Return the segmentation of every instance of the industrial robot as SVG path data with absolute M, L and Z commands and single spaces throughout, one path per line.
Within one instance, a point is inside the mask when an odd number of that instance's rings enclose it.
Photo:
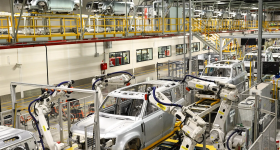
M 104 101 L 103 96 L 101 90 L 110 84 L 111 85 L 117 85 L 126 86 L 130 85 L 130 81 L 136 78 L 131 74 L 127 72 L 121 71 L 119 72 L 115 72 L 101 75 L 97 76 L 92 79 L 92 89 L 98 91 L 99 103 L 100 104 Z M 117 74 L 121 74 L 119 73 L 123 73 L 123 74 L 112 77 L 109 78 L 109 76 Z
M 36 125 L 39 135 L 43 150 L 45 149 L 44 143 L 43 140 L 44 139 L 47 146 L 50 150 L 60 150 L 66 147 L 63 143 L 58 143 L 54 141 L 52 136 L 45 116 L 51 112 L 51 108 L 55 105 L 55 103 L 53 103 L 59 101 L 57 100 L 64 97 L 68 98 L 67 94 L 68 95 L 72 93 L 71 91 L 56 90 L 50 89 L 44 89 L 41 95 L 36 99 L 29 104 L 28 111 Z M 102 87 L 104 87 L 109 84 L 116 84 L 129 85 L 131 80 L 135 77 L 129 73 L 120 71 L 122 72 L 117 72 L 111 73 L 104 75 L 96 76 L 92 81 L 93 83 L 92 88 L 93 90 L 97 90 L 99 95 L 99 105 L 102 101 L 103 103 L 103 98 L 101 90 Z M 67 88 L 71 88 L 74 83 L 74 81 L 66 81 L 57 85 L 56 87 Z M 31 107 L 34 102 L 34 112 L 36 116 L 34 116 L 31 112 Z M 119 74 L 121 73 L 129 74 L 127 75 L 123 74 L 109 78 L 107 77 L 115 74 Z
M 187 83 L 188 88 L 194 89 L 202 91 L 207 94 L 196 94 L 197 97 L 202 98 L 207 98 L 212 97 L 217 98 L 221 100 L 221 105 L 218 111 L 219 112 L 214 122 L 214 128 L 210 131 L 211 140 L 214 144 L 217 149 L 226 149 L 224 145 L 225 141 L 225 134 L 223 130 L 223 126 L 230 110 L 232 101 L 237 101 L 238 91 L 235 85 L 229 84 L 225 84 L 220 82 L 212 81 L 213 83 L 203 80 L 197 79 L 193 79 L 185 83 Z M 193 150 L 198 141 L 202 136 L 205 132 L 206 128 L 206 122 L 200 117 L 196 114 L 190 110 L 188 106 L 182 106 L 177 104 L 173 104 L 164 94 L 160 92 L 156 92 L 156 88 L 154 86 L 150 92 L 149 101 L 164 111 L 168 113 L 173 115 L 182 122 L 182 130 L 184 134 L 183 142 L 181 143 L 180 150 Z M 238 140 L 234 144 L 230 144 L 231 146 L 236 145 L 241 145 L 243 140 Z M 213 95 L 208 95 L 212 92 Z M 233 133 L 238 134 L 237 131 Z M 235 138 L 239 138 L 236 135 Z M 227 143 L 228 146 L 228 140 Z
M 46 149 L 44 144 L 43 139 L 47 145 L 48 149 L 53 150 L 60 150 L 64 148 L 66 146 L 62 143 L 58 143 L 54 141 L 52 136 L 45 116 L 49 114 L 50 113 L 52 108 L 55 104 L 54 102 L 57 102 L 59 98 L 67 97 L 67 95 L 73 93 L 70 91 L 61 90 L 47 89 L 43 89 L 43 91 L 41 95 L 36 99 L 29 104 L 28 111 L 32 118 L 35 123 L 36 127 L 38 130 L 40 140 L 43 150 L 45 150 Z M 56 87 L 67 88 L 71 88 L 74 81 L 66 81 L 57 85 Z M 34 102 L 34 111 L 35 117 L 31 112 L 31 107 Z

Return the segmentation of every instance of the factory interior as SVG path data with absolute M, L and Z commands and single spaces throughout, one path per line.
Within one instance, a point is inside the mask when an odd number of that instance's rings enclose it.
M 280 0 L 0 0 L 0 150 L 278 150 L 280 146 L 280 113 L 279 109 L 280 87 Z

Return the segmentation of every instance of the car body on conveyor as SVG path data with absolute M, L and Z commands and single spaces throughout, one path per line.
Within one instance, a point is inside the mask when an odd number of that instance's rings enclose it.
M 26 3 L 25 5 L 24 3 L 24 9 L 28 10 L 29 11 L 48 12 L 53 12 L 68 13 L 76 10 L 80 8 L 80 0 L 27 0 Z M 23 4 L 23 0 L 14 0 L 14 3 L 17 5 L 21 5 Z M 20 8 L 21 8 L 21 6 L 17 7 Z
M 36 139 L 34 138 L 34 134 L 28 131 L 4 126 L 0 126 L 0 150 L 22 150 L 20 149 L 27 150 L 33 150 L 37 148 L 36 143 L 35 145 Z
M 247 80 L 247 73 L 244 66 L 244 63 L 240 61 L 234 60 L 223 60 L 221 61 L 215 62 L 207 65 L 204 69 L 202 75 L 201 74 L 200 78 L 211 80 L 219 81 L 224 83 L 228 83 L 236 85 L 239 91 L 242 91 L 244 84 L 239 84 Z
M 91 1 L 93 2 L 88 2 L 86 5 L 86 9 L 90 12 L 99 15 L 105 14 L 106 15 L 125 15 L 126 13 L 128 14 L 134 7 L 134 3 L 132 2 L 126 2 L 108 1 Z M 126 10 L 125 8 L 126 6 Z
M 113 143 L 109 148 L 113 150 L 128 149 L 141 149 L 150 145 L 165 136 L 173 130 L 176 119 L 174 116 L 163 111 L 146 100 L 145 95 L 150 87 L 157 87 L 157 91 L 161 92 L 169 98 L 174 103 L 185 105 L 185 100 L 182 93 L 183 85 L 177 82 L 158 80 L 154 80 L 132 85 L 118 89 L 109 93 L 100 107 L 100 136 L 101 146 L 104 147 L 109 140 Z M 93 131 L 94 115 L 91 115 L 75 124 L 71 127 L 72 139 L 77 141 L 81 146 L 85 140 L 85 132 L 84 128 L 88 125 L 87 132 L 88 142 L 93 136 Z

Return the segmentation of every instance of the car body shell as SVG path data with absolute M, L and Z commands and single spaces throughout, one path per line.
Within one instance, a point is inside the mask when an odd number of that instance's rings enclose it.
M 153 105 L 146 100 L 145 101 L 145 96 L 146 92 L 125 91 L 128 89 L 136 87 L 141 87 L 146 85 L 146 87 L 154 85 L 158 87 L 157 90 L 158 91 L 170 93 L 170 97 L 174 103 L 185 104 L 185 101 L 183 97 L 179 99 L 175 102 L 175 88 L 180 89 L 181 93 L 183 91 L 182 84 L 170 81 L 160 81 L 150 81 L 136 84 L 113 91 L 106 96 L 123 98 L 128 99 L 142 99 L 143 103 L 140 114 L 136 117 L 111 114 L 100 112 L 100 139 L 116 139 L 115 145 L 111 147 L 112 150 L 116 150 L 125 149 L 126 144 L 134 139 L 139 139 L 141 142 L 141 148 L 147 147 L 169 133 L 174 129 L 175 119 L 173 115 L 169 114 L 154 106 L 151 107 L 154 111 L 146 116 L 145 113 L 148 108 L 147 107 Z M 78 122 L 71 127 L 73 138 L 78 137 L 82 140 L 85 136 L 85 132 L 84 127 L 89 125 L 87 132 L 88 137 L 93 137 L 93 126 L 90 126 L 93 122 L 94 118 L 94 114 Z M 103 103 L 107 102 L 105 100 Z
M 97 2 L 88 2 L 86 6 L 86 9 L 90 12 L 100 15 L 100 14 L 111 15 L 125 15 L 125 14 L 130 12 L 134 7 L 134 3 L 132 2 L 120 2 L 112 1 L 114 2 L 108 1 L 101 1 Z M 127 5 L 126 8 L 125 10 L 125 5 Z
M 204 79 L 219 81 L 225 83 L 229 83 L 235 85 L 237 85 L 238 90 L 241 91 L 244 85 L 245 84 L 240 84 L 243 82 L 247 79 L 247 73 L 244 66 L 244 63 L 240 61 L 234 60 L 224 60 L 216 62 L 207 65 L 204 69 L 202 75 L 200 77 Z M 208 76 L 204 76 L 203 74 L 206 70 L 205 69 L 209 67 L 218 68 L 227 68 L 231 70 L 230 76 L 228 77 L 220 77 Z
M 37 11 L 50 12 L 71 12 L 80 8 L 80 0 L 29 0 L 25 5 L 25 7 L 23 7 L 29 11 L 33 11 L 33 10 Z M 21 4 L 24 2 L 21 0 L 15 0 L 15 4 Z

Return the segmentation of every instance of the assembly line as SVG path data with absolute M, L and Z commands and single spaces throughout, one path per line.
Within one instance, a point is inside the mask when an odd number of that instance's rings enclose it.
M 7 0 L 0 5 L 0 95 L 0 150 L 171 150 L 276 150 L 280 148 L 279 104 L 280 58 L 280 24 L 279 20 L 280 0 L 228 0 L 220 1 L 198 0 L 68 0 Z

